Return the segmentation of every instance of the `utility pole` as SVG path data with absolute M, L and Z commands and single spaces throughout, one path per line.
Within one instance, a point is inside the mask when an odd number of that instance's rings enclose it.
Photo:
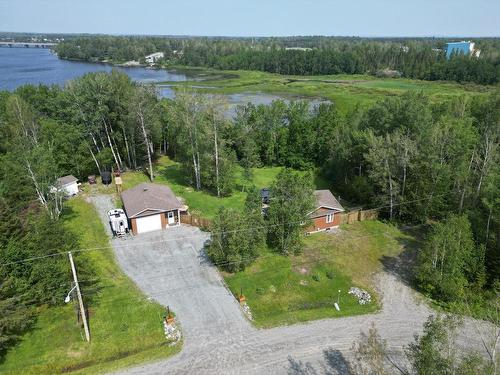
M 87 321 L 86 313 L 84 308 L 83 301 L 80 290 L 77 275 L 76 270 L 71 252 L 68 252 L 68 254 L 72 270 L 74 281 L 76 288 L 77 295 L 80 308 L 80 311 L 85 332 L 86 339 L 89 343 L 90 341 L 90 333 Z

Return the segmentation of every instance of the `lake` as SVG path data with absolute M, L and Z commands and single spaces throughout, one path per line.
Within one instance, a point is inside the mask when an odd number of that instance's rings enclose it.
M 139 67 L 114 67 L 110 65 L 62 60 L 48 49 L 30 48 L 0 48 L 0 90 L 7 90 L 11 91 L 24 84 L 64 85 L 68 81 L 90 72 L 96 72 L 101 71 L 108 72 L 114 69 L 124 72 L 130 76 L 132 80 L 143 82 L 178 81 L 185 81 L 189 78 L 185 74 L 164 70 L 158 70 Z
M 90 72 L 97 72 L 101 71 L 108 72 L 114 69 L 126 73 L 132 80 L 145 83 L 176 82 L 191 80 L 203 80 L 210 79 L 207 75 L 160 69 L 153 69 L 142 67 L 116 67 L 112 65 L 63 60 L 59 59 L 55 54 L 48 49 L 30 48 L 0 48 L 0 90 L 6 90 L 11 91 L 24 84 L 64 85 L 68 81 Z M 262 93 L 239 93 L 237 94 L 227 94 L 228 107 L 226 111 L 226 116 L 233 117 L 237 106 L 243 104 L 252 103 L 256 105 L 261 104 L 270 104 L 273 100 L 282 99 L 288 102 L 293 99 L 307 99 L 312 107 L 326 101 L 318 99 L 309 99 L 297 97 L 288 97 Z M 158 91 L 162 97 L 172 98 L 176 95 L 171 85 L 158 84 Z

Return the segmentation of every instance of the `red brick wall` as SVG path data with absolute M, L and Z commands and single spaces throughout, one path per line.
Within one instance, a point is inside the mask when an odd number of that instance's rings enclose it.
M 319 230 L 326 230 L 324 229 L 335 227 L 340 225 L 341 217 L 340 213 L 335 213 L 333 219 L 334 220 L 330 223 L 326 223 L 327 216 L 322 216 L 312 219 L 313 223 L 313 225 L 307 230 L 311 232 Z
M 132 230 L 132 232 L 135 236 L 137 233 L 137 231 L 136 220 L 137 219 L 133 218 L 131 219 L 130 219 Z

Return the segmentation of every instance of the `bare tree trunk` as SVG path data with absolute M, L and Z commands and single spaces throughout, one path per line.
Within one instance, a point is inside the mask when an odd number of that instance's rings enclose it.
M 493 145 L 488 136 L 486 134 L 485 144 L 484 157 L 480 172 L 480 176 L 476 191 L 477 196 L 479 196 L 480 190 L 481 190 L 482 182 L 486 173 Z
M 185 122 L 189 129 L 189 134 L 192 152 L 193 166 L 194 171 L 195 175 L 195 181 L 196 189 L 199 190 L 201 189 L 200 164 L 198 146 L 196 131 L 196 119 L 189 119 L 189 116 L 186 114 Z
M 489 231 L 491 219 L 493 207 L 493 203 L 492 202 L 489 208 L 489 212 L 487 222 L 486 232 L 485 245 L 487 246 L 488 241 L 489 237 Z
M 91 132 L 89 132 L 90 135 L 94 143 L 94 144 L 96 147 L 98 154 L 100 151 L 100 149 L 93 133 Z
M 113 132 L 111 128 L 110 129 L 111 135 L 111 139 L 113 143 L 115 149 L 116 155 L 117 153 L 118 160 L 120 164 L 119 165 L 120 170 L 121 170 L 123 166 L 123 162 L 120 154 L 119 149 L 117 146 L 115 138 L 113 134 Z
M 217 196 L 220 197 L 219 175 L 219 163 L 218 144 L 217 133 L 218 131 L 216 121 L 214 121 L 214 138 L 215 158 L 216 178 Z
M 132 165 L 130 150 L 128 140 L 125 129 L 126 128 L 122 127 L 122 131 L 123 133 L 126 150 L 127 154 L 128 166 L 131 167 Z
M 120 167 L 120 165 L 116 154 L 112 143 L 110 138 L 106 123 L 104 120 L 105 119 L 102 119 L 107 137 L 110 148 L 114 159 L 117 166 Z
M 140 109 L 137 113 L 141 127 L 142 132 L 144 139 L 145 144 L 148 158 L 149 168 L 150 180 L 153 181 L 154 179 L 151 154 L 150 143 L 148 139 L 147 133 L 146 129 L 143 115 Z
M 27 160 L 25 160 L 26 165 L 28 173 L 32 181 L 39 200 L 41 204 L 45 207 L 46 210 L 50 212 L 48 207 L 48 203 L 39 185 L 35 175 L 31 167 L 31 163 Z
M 385 161 L 386 167 L 388 174 L 389 189 L 390 197 L 390 220 L 394 219 L 393 218 L 393 187 L 391 174 L 390 172 L 388 160 L 386 159 Z
M 33 144 L 38 145 L 38 136 L 37 132 L 34 127 L 36 127 L 34 123 L 31 124 L 31 128 L 24 120 L 22 110 L 20 105 L 19 100 L 16 95 L 15 99 L 16 107 L 16 113 L 26 138 L 31 139 L 33 143 Z
M 467 175 L 463 184 L 460 201 L 459 206 L 459 212 L 461 212 L 463 211 L 463 207 L 466 189 L 468 179 L 472 165 L 473 160 L 474 156 L 474 152 L 472 152 L 470 162 L 468 168 Z
M 197 190 L 200 190 L 201 188 L 201 172 L 200 157 L 199 152 L 196 152 L 196 174 L 195 172 L 196 178 L 196 184 Z M 197 145 L 197 142 L 196 143 Z
M 99 138 L 101 145 L 103 149 L 106 147 L 103 140 L 101 136 L 102 135 L 98 133 Z
M 90 152 L 99 172 L 101 172 L 101 169 L 99 164 L 90 146 L 90 144 L 88 147 Z

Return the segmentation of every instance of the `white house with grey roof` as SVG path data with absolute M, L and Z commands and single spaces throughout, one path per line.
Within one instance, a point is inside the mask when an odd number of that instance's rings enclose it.
M 51 189 L 51 192 L 55 193 L 56 192 L 61 192 L 65 194 L 63 195 L 69 196 L 73 196 L 79 193 L 79 186 L 77 178 L 71 175 L 67 175 L 57 179 L 54 185 Z
M 151 183 L 143 183 L 125 191 L 121 195 L 125 211 L 130 221 L 130 225 L 133 234 L 137 234 L 159 230 L 180 225 L 180 219 L 181 211 L 185 210 L 185 206 L 179 200 L 168 186 Z

